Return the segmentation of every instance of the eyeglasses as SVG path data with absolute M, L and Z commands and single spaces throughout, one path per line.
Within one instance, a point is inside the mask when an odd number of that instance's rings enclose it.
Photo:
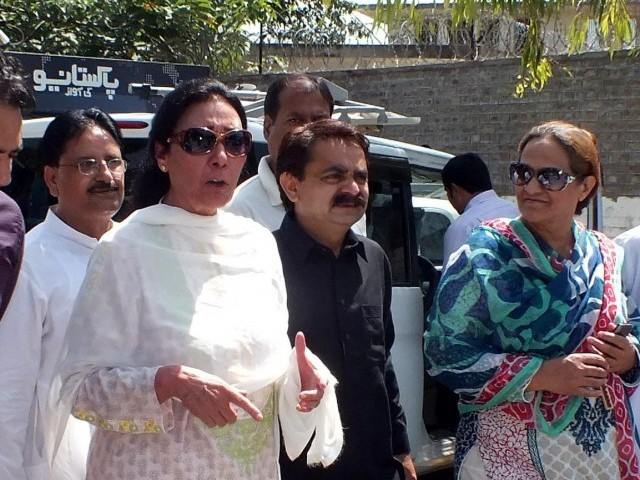
M 542 187 L 549 191 L 563 191 L 567 186 L 578 178 L 558 168 L 552 167 L 543 168 L 536 170 L 524 163 L 518 162 L 514 162 L 510 164 L 510 177 L 513 184 L 517 186 L 523 186 L 528 184 L 535 177 Z
M 102 165 L 105 164 L 108 170 L 112 173 L 121 175 L 127 170 L 127 161 L 121 158 L 115 157 L 107 160 L 99 160 L 88 158 L 80 160 L 76 163 L 70 164 L 59 164 L 58 167 L 76 167 L 81 174 L 89 176 L 94 175 L 99 172 Z
M 221 142 L 227 155 L 236 157 L 246 155 L 250 151 L 252 143 L 252 137 L 249 131 L 240 129 L 229 131 L 219 134 L 206 127 L 193 127 L 177 133 L 167 139 L 167 143 L 178 143 L 186 153 L 193 155 L 205 155 L 211 152 L 217 143 Z

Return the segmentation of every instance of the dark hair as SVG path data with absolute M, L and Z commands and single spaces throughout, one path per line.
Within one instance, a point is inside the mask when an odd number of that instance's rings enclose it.
M 177 124 L 187 109 L 195 104 L 205 102 L 214 96 L 219 97 L 228 103 L 239 115 L 243 128 L 247 129 L 247 118 L 243 107 L 238 97 L 231 93 L 223 83 L 212 79 L 203 78 L 186 81 L 180 84 L 164 98 L 153 120 L 149 137 L 148 150 L 148 157 L 144 170 L 136 180 L 134 190 L 134 200 L 136 208 L 142 208 L 152 205 L 157 204 L 170 188 L 170 181 L 168 173 L 161 171 L 157 164 L 155 152 L 156 144 L 168 148 L 167 141 L 174 131 Z
M 596 193 L 601 183 L 601 168 L 600 157 L 597 146 L 597 138 L 592 132 L 564 121 L 551 121 L 536 126 L 529 130 L 523 137 L 518 146 L 518 152 L 519 156 L 530 141 L 538 138 L 549 137 L 555 140 L 558 145 L 566 152 L 569 158 L 572 173 L 580 179 L 592 175 L 596 180 L 596 184 L 586 198 L 577 204 L 575 214 L 580 214 Z
M 0 52 L 0 104 L 5 104 L 23 110 L 34 107 L 34 99 L 26 84 L 22 69 L 19 61 L 13 57 L 4 54 Z
M 442 170 L 442 181 L 445 189 L 449 190 L 453 184 L 457 185 L 466 191 L 473 194 L 487 191 L 492 189 L 492 184 L 489 171 L 485 163 L 479 155 L 475 153 L 465 153 L 451 158 Z
M 48 126 L 39 144 L 39 157 L 42 165 L 51 166 L 56 167 L 59 163 L 60 158 L 65 151 L 68 142 L 78 137 L 87 129 L 95 125 L 99 127 L 110 135 L 116 141 L 122 153 L 124 152 L 123 141 L 120 130 L 113 120 L 107 113 L 95 108 L 80 110 L 73 110 L 67 111 L 55 117 Z
M 278 182 L 283 173 L 289 173 L 300 180 L 304 179 L 305 168 L 310 161 L 312 148 L 319 141 L 335 139 L 358 146 L 363 150 L 368 165 L 369 161 L 369 143 L 366 137 L 352 125 L 334 119 L 324 119 L 309 124 L 286 134 L 283 139 L 280 147 L 276 169 L 276 178 Z M 286 210 L 291 211 L 294 207 L 280 185 L 280 195 Z
M 306 84 L 304 90 L 309 93 L 319 92 L 329 107 L 330 115 L 333 114 L 334 100 L 332 95 L 326 82 L 323 78 L 306 74 L 283 75 L 269 85 L 264 102 L 264 115 L 269 117 L 274 121 L 280 109 L 280 94 L 295 83 Z

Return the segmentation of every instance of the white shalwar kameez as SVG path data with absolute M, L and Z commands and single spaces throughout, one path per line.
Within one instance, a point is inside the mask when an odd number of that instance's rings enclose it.
M 83 480 L 85 476 L 85 464 L 91 433 L 90 426 L 70 416 L 68 411 L 60 417 L 49 401 L 51 384 L 57 373 L 55 367 L 59 361 L 75 298 L 83 280 L 90 257 L 99 241 L 76 230 L 61 220 L 53 210 L 49 210 L 44 221 L 26 235 L 24 259 L 14 293 L 0 325 L 0 480 Z M 54 458 L 56 424 L 67 420 L 65 433 Z
M 307 414 L 295 411 L 300 384 L 296 361 L 287 336 L 286 292 L 276 244 L 270 233 L 252 221 L 221 211 L 212 216 L 196 215 L 162 203 L 136 212 L 102 240 L 91 260 L 84 283 L 74 309 L 65 358 L 62 365 L 61 409 L 71 408 L 74 415 L 99 427 L 93 437 L 87 465 L 87 479 L 115 480 L 138 478 L 159 480 L 278 479 L 278 415 L 282 425 L 285 446 L 290 456 L 298 456 L 316 430 L 306 461 L 328 465 L 337 457 L 342 445 L 342 433 L 334 390 L 335 380 L 315 356 L 312 360 L 331 381 L 318 408 Z M 215 375 L 241 390 L 263 412 L 264 420 L 256 422 L 240 409 L 238 422 L 221 428 L 209 428 L 173 398 L 159 404 L 153 385 L 157 368 L 167 365 L 185 365 Z

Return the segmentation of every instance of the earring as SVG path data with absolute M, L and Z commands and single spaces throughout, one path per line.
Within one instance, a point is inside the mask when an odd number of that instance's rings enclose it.
M 161 171 L 166 173 L 167 171 L 167 167 L 164 165 L 160 165 L 160 167 L 159 167 Z

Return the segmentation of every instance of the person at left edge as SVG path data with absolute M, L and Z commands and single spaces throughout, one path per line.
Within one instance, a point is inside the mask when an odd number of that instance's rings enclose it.
M 352 126 L 335 120 L 319 120 L 284 137 L 277 166 L 283 202 L 288 211 L 279 230 L 274 233 L 281 256 L 286 285 L 289 314 L 289 336 L 292 342 L 297 331 L 303 331 L 310 347 L 338 378 L 337 398 L 345 432 L 345 450 L 335 463 L 326 469 L 310 468 L 301 461 L 291 461 L 289 456 L 281 455 L 282 480 L 391 480 L 401 468 L 408 480 L 417 478 L 410 454 L 404 413 L 399 400 L 399 391 L 390 352 L 395 338 L 390 308 L 391 298 L 391 277 L 389 261 L 379 244 L 353 233 L 352 227 L 363 216 L 368 200 L 368 143 L 365 137 Z
M 27 88 L 18 63 L 14 58 L 3 55 L 0 51 L 0 187 L 7 186 L 11 181 L 11 171 L 12 163 L 22 148 L 21 134 L 22 126 L 22 110 L 33 106 L 33 98 Z M 22 215 L 16 203 L 4 192 L 0 192 L 0 321 L 11 297 L 19 271 L 23 253 L 24 231 L 24 223 Z
M 122 157 L 122 139 L 119 129 L 107 114 L 97 109 L 66 111 L 50 123 L 40 143 L 40 158 L 43 164 L 43 177 L 51 195 L 57 198 L 57 204 L 50 208 L 44 221 L 27 234 L 23 264 L 12 299 L 0 327 L 0 478 L 39 480 L 84 480 L 87 450 L 90 438 L 89 425 L 70 417 L 68 412 L 60 419 L 55 405 L 49 403 L 50 390 L 69 322 L 73 304 L 85 274 L 89 259 L 100 239 L 113 225 L 111 218 L 119 209 L 123 199 L 126 162 Z M 67 421 L 64 437 L 54 458 L 54 450 L 56 425 L 62 420 Z

